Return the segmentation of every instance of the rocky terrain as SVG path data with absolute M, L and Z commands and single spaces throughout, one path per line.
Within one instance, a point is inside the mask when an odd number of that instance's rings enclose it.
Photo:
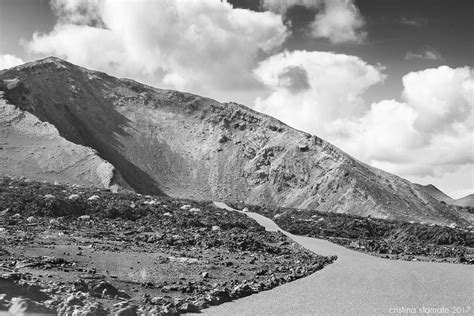
M 274 205 L 399 220 L 443 224 L 471 225 L 473 214 L 440 202 L 414 184 L 401 178 L 361 163 L 320 138 L 294 129 L 275 119 L 234 103 L 221 103 L 204 97 L 176 91 L 156 89 L 131 80 L 114 78 L 106 74 L 82 68 L 56 58 L 48 58 L 0 72 L 0 88 L 7 103 L 55 127 L 61 137 L 71 143 L 91 148 L 99 157 L 113 166 L 114 170 L 110 183 L 144 194 L 164 194 L 175 197 L 203 200 L 217 200 L 262 205 Z M 48 156 L 53 164 L 57 158 L 51 157 L 49 147 L 45 151 L 40 147 L 25 151 L 42 163 Z M 82 164 L 74 160 L 64 162 L 70 173 L 83 174 Z M 6 152 L 1 158 L 0 165 L 8 167 L 16 162 L 12 152 Z M 4 148 L 23 147 L 17 144 L 31 140 L 4 140 Z M 47 168 L 43 168 L 31 178 L 49 180 Z M 21 168 L 12 168 L 10 174 L 23 175 Z M 95 170 L 97 164 L 88 162 L 86 169 Z M 75 183 L 85 182 L 79 178 Z
M 106 315 L 112 312 L 122 315 L 133 315 L 137 312 L 158 315 L 172 315 L 189 312 L 196 312 L 204 308 L 269 289 L 313 273 L 336 259 L 316 255 L 298 245 L 282 234 L 267 232 L 253 220 L 240 213 L 218 209 L 210 202 L 198 202 L 130 193 L 111 193 L 105 190 L 47 184 L 29 180 L 1 177 L 0 182 L 0 273 L 0 311 L 71 314 L 75 311 L 89 315 Z
M 321 212 L 315 210 L 253 206 L 238 204 L 233 204 L 235 208 L 258 213 L 272 219 L 283 229 L 294 234 L 326 239 L 330 241 L 352 249 L 389 259 L 414 260 L 474 264 L 474 226 L 460 227 L 453 226 L 449 227 L 432 224 L 428 225 L 411 222 L 405 222 L 350 215 Z

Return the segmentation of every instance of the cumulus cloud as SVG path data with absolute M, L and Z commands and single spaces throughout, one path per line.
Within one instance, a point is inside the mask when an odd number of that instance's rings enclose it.
M 354 56 L 324 52 L 297 51 L 291 52 L 286 51 L 272 56 L 258 65 L 255 71 L 256 77 L 264 84 L 272 90 L 271 94 L 264 98 L 257 98 L 255 105 L 256 109 L 274 116 L 291 125 L 304 130 L 312 132 L 324 137 L 330 135 L 336 121 L 344 118 L 358 116 L 365 111 L 366 106 L 361 96 L 370 86 L 384 81 L 384 76 L 381 72 L 381 67 L 369 65 L 359 58 Z M 294 86 L 303 88 L 294 90 Z
M 116 1 L 110 0 L 89 2 L 80 0 L 73 1 L 55 0 L 53 6 L 60 18 L 53 31 L 48 34 L 35 34 L 28 46 L 32 52 L 63 57 L 74 63 L 102 70 L 118 76 L 127 76 L 155 85 L 181 89 L 203 94 L 208 94 L 216 90 L 252 89 L 257 83 L 251 73 L 258 57 L 270 53 L 279 48 L 285 39 L 288 32 L 279 15 L 271 12 L 258 12 L 242 9 L 235 9 L 229 3 L 218 1 Z M 100 21 L 104 28 L 92 21 Z
M 0 54 L 0 70 L 10 68 L 24 63 L 24 61 L 20 58 L 13 55 L 5 54 Z
M 421 51 L 417 52 L 408 51 L 405 56 L 405 60 L 421 59 L 426 60 L 430 60 L 434 61 L 439 60 L 443 57 L 441 55 L 438 51 L 431 47 L 427 47 L 427 48 Z
M 312 24 L 312 35 L 317 38 L 322 37 L 328 38 L 332 43 L 353 42 L 362 42 L 366 36 L 366 32 L 360 30 L 364 24 L 364 21 L 353 1 L 347 0 L 335 0 L 331 1 L 327 1 L 325 11 L 316 15 L 314 22 Z
M 364 25 L 364 20 L 355 4 L 353 0 L 289 0 L 285 1 L 281 0 L 262 0 L 263 7 L 278 13 L 283 14 L 292 6 L 299 5 L 304 7 L 319 10 L 310 26 L 311 34 L 314 38 L 327 38 L 333 43 L 354 42 L 359 43 L 363 41 L 367 34 L 362 29 Z
M 274 116 L 295 127 L 323 137 L 363 161 L 391 172 L 408 177 L 437 177 L 454 172 L 466 166 L 474 167 L 474 70 L 468 67 L 452 68 L 445 66 L 406 74 L 403 78 L 403 90 L 400 100 L 384 100 L 368 105 L 363 98 L 364 92 L 372 86 L 383 82 L 382 67 L 369 65 L 357 57 L 323 52 L 294 51 L 290 53 L 286 52 L 273 56 L 260 64 L 254 74 L 273 91 L 267 98 L 257 98 L 254 105 L 257 109 Z M 306 88 L 296 93 L 290 89 L 292 77 L 281 78 L 293 66 L 306 71 L 308 84 Z

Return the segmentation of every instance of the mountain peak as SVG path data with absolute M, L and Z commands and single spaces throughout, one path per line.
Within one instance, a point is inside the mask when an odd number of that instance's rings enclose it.
M 76 66 L 67 61 L 60 58 L 54 56 L 50 56 L 42 59 L 37 60 L 20 65 L 7 69 L 1 70 L 0 73 L 17 71 L 26 70 L 33 71 L 33 69 L 43 68 L 47 68 L 59 70 L 65 70 L 71 67 Z

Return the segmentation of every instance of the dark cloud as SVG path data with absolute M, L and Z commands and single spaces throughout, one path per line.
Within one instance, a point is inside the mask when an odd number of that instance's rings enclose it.
M 302 5 L 293 5 L 287 9 L 283 16 L 283 20 L 286 25 L 293 31 L 298 31 L 306 29 L 313 21 L 315 16 L 319 10 L 314 8 L 309 8 Z
M 234 8 L 248 9 L 250 10 L 259 12 L 264 11 L 261 6 L 261 4 L 259 0 L 228 0 L 227 2 L 231 4 Z
M 303 92 L 311 88 L 307 72 L 303 67 L 299 66 L 289 66 L 285 68 L 281 72 L 278 77 L 279 81 L 279 85 L 285 88 L 293 94 L 297 94 L 298 93 Z

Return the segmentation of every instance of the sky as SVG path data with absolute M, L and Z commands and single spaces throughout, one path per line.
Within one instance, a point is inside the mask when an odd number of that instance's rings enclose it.
M 275 117 L 296 128 L 322 137 L 364 162 L 421 184 L 433 184 L 455 199 L 474 192 L 474 0 L 199 0 L 141 0 L 0 0 L 0 69 L 49 56 L 57 56 L 82 66 L 103 71 L 115 76 L 131 78 L 153 86 L 190 92 L 210 97 L 222 102 L 235 101 Z

